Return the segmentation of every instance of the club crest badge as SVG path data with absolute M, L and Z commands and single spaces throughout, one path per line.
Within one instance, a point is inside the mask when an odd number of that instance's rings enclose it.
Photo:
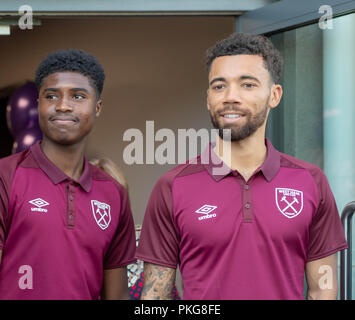
M 275 192 L 276 202 L 277 207 L 282 214 L 288 218 L 293 218 L 300 214 L 303 208 L 303 192 L 298 190 L 291 189 L 285 188 L 275 188 Z
M 91 200 L 92 209 L 95 220 L 99 227 L 103 230 L 107 228 L 111 222 L 110 207 L 108 204 L 103 203 L 96 200 Z

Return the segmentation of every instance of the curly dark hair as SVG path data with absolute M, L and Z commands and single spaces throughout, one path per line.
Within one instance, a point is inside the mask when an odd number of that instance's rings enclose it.
M 101 94 L 103 87 L 105 76 L 103 68 L 95 57 L 81 50 L 75 49 L 70 49 L 66 50 L 59 50 L 49 54 L 39 65 L 35 74 L 35 83 L 39 91 L 44 79 L 51 74 L 58 72 L 64 72 L 66 71 L 77 72 L 89 78 L 91 84 L 95 90 L 98 98 Z
M 263 58 L 265 67 L 270 73 L 272 81 L 276 84 L 280 82 L 283 64 L 283 60 L 279 52 L 268 38 L 264 36 L 239 33 L 233 33 L 228 37 L 219 41 L 213 46 L 206 51 L 206 64 L 208 73 L 210 72 L 210 68 L 212 63 L 215 58 L 222 56 L 237 55 L 241 54 L 258 55 Z

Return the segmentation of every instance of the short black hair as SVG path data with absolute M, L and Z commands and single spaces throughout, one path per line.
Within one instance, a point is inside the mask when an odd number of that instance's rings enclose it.
M 279 52 L 267 37 L 260 35 L 255 35 L 240 33 L 233 33 L 228 37 L 219 41 L 213 46 L 206 51 L 206 67 L 209 74 L 211 65 L 214 59 L 221 56 L 229 56 L 242 54 L 257 55 L 261 56 L 263 58 L 265 67 L 269 72 L 272 80 L 275 84 L 279 84 L 282 74 L 283 60 Z
M 95 90 L 98 98 L 101 95 L 103 87 L 105 76 L 103 68 L 95 57 L 81 50 L 75 49 L 70 49 L 66 50 L 59 50 L 49 54 L 39 65 L 35 74 L 35 83 L 39 91 L 44 79 L 51 74 L 58 72 L 64 72 L 68 71 L 73 72 L 77 72 L 89 78 Z

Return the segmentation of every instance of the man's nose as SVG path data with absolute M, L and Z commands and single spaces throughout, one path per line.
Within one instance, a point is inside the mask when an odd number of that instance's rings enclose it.
M 68 97 L 65 97 L 65 96 L 61 98 L 56 105 L 56 111 L 63 112 L 69 112 L 73 110 L 71 103 L 71 102 Z
M 224 102 L 227 104 L 236 103 L 240 103 L 241 101 L 241 95 L 240 88 L 235 84 L 233 84 L 229 86 L 225 92 L 225 97 Z

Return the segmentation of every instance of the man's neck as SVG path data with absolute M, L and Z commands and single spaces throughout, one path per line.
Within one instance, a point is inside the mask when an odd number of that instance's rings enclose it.
M 44 139 L 41 144 L 41 148 L 44 153 L 48 159 L 60 169 L 68 176 L 74 180 L 78 181 L 82 173 L 84 164 L 84 152 L 85 144 L 83 143 L 78 144 L 74 145 L 62 145 L 54 143 L 48 140 Z
M 219 141 L 218 146 L 220 150 L 214 150 L 217 155 L 233 170 L 237 171 L 244 177 L 245 181 L 248 181 L 258 167 L 260 167 L 264 162 L 267 156 L 267 149 L 265 143 L 265 135 L 262 131 L 261 133 L 256 132 L 255 134 L 243 140 L 239 141 L 227 142 L 226 145 L 229 146 L 230 144 L 230 159 L 228 159 L 228 153 L 222 153 L 223 142 L 220 137 L 218 137 Z

